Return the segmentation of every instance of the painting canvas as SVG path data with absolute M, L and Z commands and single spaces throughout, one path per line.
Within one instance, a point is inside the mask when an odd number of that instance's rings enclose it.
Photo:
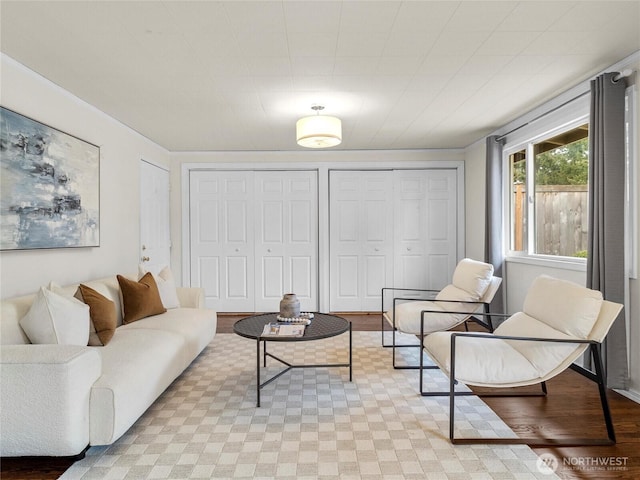
M 99 246 L 99 147 L 91 144 L 0 106 L 0 249 L 11 250 Z

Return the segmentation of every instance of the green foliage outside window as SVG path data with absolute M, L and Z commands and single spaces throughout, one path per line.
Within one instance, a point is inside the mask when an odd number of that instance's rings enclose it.
M 540 185 L 586 185 L 588 181 L 588 137 L 537 155 L 535 159 L 535 184 Z M 513 184 L 526 183 L 526 160 L 521 160 L 513 164 Z
M 588 182 L 588 137 L 584 139 L 559 147 L 537 155 L 535 161 L 535 181 L 537 185 L 586 185 Z

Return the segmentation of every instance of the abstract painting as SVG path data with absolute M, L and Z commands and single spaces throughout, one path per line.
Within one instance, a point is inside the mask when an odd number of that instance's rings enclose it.
M 99 246 L 99 171 L 100 151 L 98 147 L 0 106 L 0 250 L 12 250 Z

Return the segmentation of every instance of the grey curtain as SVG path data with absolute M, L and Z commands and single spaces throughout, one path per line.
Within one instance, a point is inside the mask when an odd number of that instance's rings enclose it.
M 504 260 L 503 229 L 504 218 L 502 194 L 503 190 L 503 165 L 502 154 L 504 140 L 499 140 L 499 136 L 489 136 L 486 140 L 486 190 L 485 209 L 486 213 L 485 232 L 485 262 L 490 263 L 494 266 L 494 275 L 503 278 L 502 288 L 498 290 L 491 304 L 491 311 L 498 313 L 505 312 L 504 297 L 503 292 L 505 283 L 503 266 Z M 494 322 L 495 327 L 500 322 Z
M 624 303 L 625 290 L 624 199 L 625 171 L 624 112 L 626 82 L 623 78 L 614 82 L 615 73 L 606 73 L 591 81 L 591 98 L 589 144 L 589 231 L 587 273 L 587 287 L 601 291 L 605 299 L 619 303 Z M 627 347 L 625 317 L 623 310 L 615 321 L 605 341 L 603 354 L 608 388 L 626 389 L 628 385 Z

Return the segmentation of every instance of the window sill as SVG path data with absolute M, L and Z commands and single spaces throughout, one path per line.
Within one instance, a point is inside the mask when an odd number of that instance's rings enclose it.
M 540 266 L 565 270 L 569 270 L 586 272 L 586 260 L 584 259 L 557 258 L 553 258 L 546 256 L 527 256 L 507 255 L 504 261 L 508 262 L 526 264 Z

